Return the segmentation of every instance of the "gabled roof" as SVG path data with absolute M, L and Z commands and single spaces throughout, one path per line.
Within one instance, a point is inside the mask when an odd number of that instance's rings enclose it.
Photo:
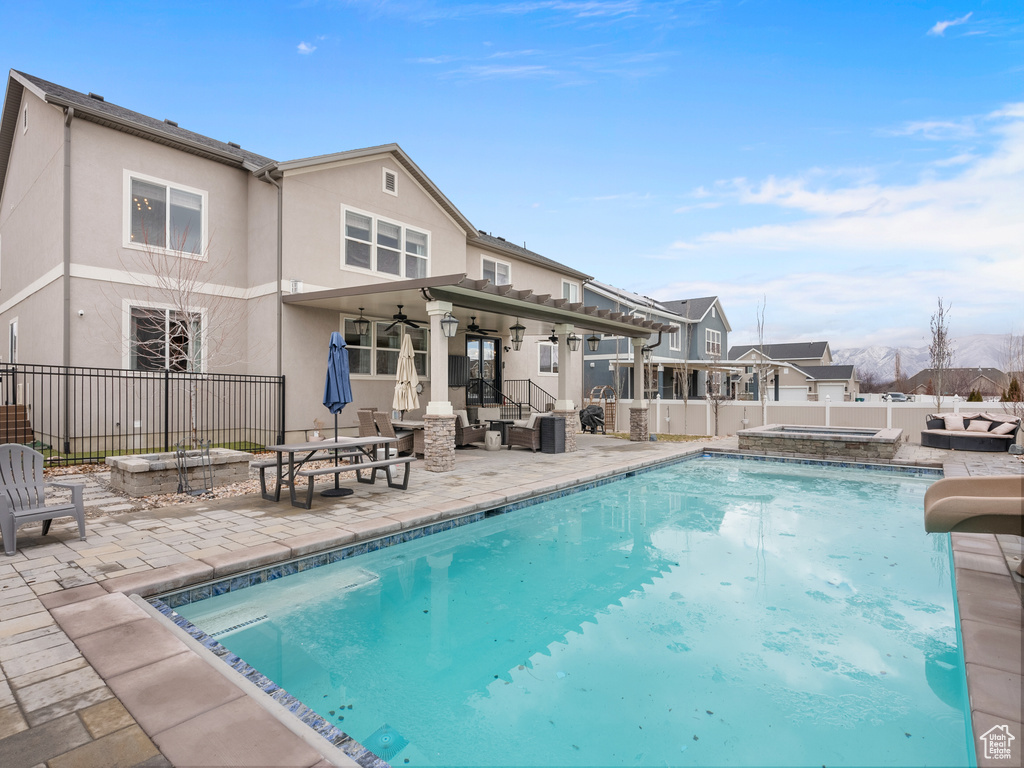
M 701 322 L 712 308 L 716 306 L 726 329 L 731 332 L 731 328 L 717 295 L 708 297 L 692 298 L 662 302 L 664 306 L 674 313 L 693 322 Z
M 752 350 L 762 350 L 767 357 L 773 360 L 780 361 L 808 359 L 821 359 L 828 347 L 828 341 L 804 342 L 760 345 L 742 345 L 730 348 L 729 353 L 729 359 L 734 360 L 742 357 Z
M 82 119 L 219 162 L 252 171 L 273 162 L 271 159 L 230 144 L 181 128 L 174 124 L 135 112 L 106 101 L 100 97 L 85 94 L 22 72 L 11 70 L 0 126 L 0 185 L 5 177 L 18 116 L 18 112 L 24 89 L 28 89 L 45 102 L 63 108 L 74 109 L 74 119 Z
M 999 369 L 991 367 L 967 367 L 965 368 L 950 368 L 945 370 L 943 375 L 948 381 L 955 377 L 965 383 L 973 381 L 979 378 L 986 378 L 1000 388 L 1008 387 L 1010 376 Z M 928 367 L 906 379 L 907 386 L 911 388 L 927 384 L 929 380 L 935 377 L 934 369 Z
M 852 379 L 855 373 L 855 366 L 846 364 L 846 365 L 814 366 L 793 366 L 804 373 L 810 378 L 817 381 L 830 380 L 841 380 L 846 381 Z
M 587 287 L 604 294 L 608 297 L 643 309 L 666 314 L 676 314 L 663 304 L 651 298 L 630 291 L 606 284 L 594 279 L 589 279 Z
M 493 250 L 501 251 L 526 261 L 535 263 L 544 267 L 559 271 L 581 280 L 591 280 L 591 276 L 571 268 L 565 265 L 501 238 L 490 235 L 481 230 L 474 230 L 469 239 Z

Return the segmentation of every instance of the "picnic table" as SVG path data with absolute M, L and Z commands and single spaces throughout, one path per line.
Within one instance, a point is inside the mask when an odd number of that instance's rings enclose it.
M 389 487 L 407 489 L 412 456 L 387 456 L 386 447 L 390 444 L 396 442 L 396 438 L 377 436 L 365 437 L 340 437 L 323 440 L 267 446 L 267 450 L 276 453 L 275 459 L 253 462 L 252 466 L 259 468 L 262 497 L 269 501 L 279 501 L 283 485 L 289 488 L 292 506 L 311 509 L 314 482 L 317 476 L 355 471 L 357 482 L 375 483 L 378 470 L 384 470 Z M 347 458 L 348 463 L 316 468 L 303 468 L 310 461 Z M 277 484 L 273 494 L 266 491 L 265 470 L 276 466 Z M 307 478 L 308 482 L 304 502 L 296 498 L 296 478 Z M 401 464 L 405 465 L 403 481 L 399 483 L 392 477 L 392 468 Z M 371 475 L 364 479 L 361 474 L 367 470 Z

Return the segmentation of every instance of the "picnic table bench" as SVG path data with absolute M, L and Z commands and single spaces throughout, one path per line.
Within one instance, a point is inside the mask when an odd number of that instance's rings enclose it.
M 261 495 L 265 500 L 280 501 L 281 487 L 289 486 L 291 505 L 307 509 L 311 509 L 315 477 L 332 474 L 337 478 L 341 473 L 354 472 L 358 482 L 371 484 L 376 482 L 377 472 L 383 469 L 386 475 L 388 486 L 404 490 L 408 488 L 410 465 L 416 457 L 410 456 L 380 456 L 379 450 L 395 442 L 395 438 L 377 436 L 356 438 L 342 437 L 322 441 L 268 446 L 268 450 L 277 453 L 276 458 L 256 461 L 250 465 L 260 470 Z M 271 467 L 276 468 L 278 479 L 273 495 L 267 491 L 265 472 Z M 309 461 L 345 459 L 350 463 L 337 463 L 333 466 L 314 468 L 303 468 Z M 296 478 L 307 478 L 305 501 L 298 500 L 295 488 Z M 406 465 L 402 481 L 398 483 L 392 473 L 392 468 L 399 465 Z M 370 471 L 369 478 L 363 478 L 362 471 Z M 347 494 L 352 490 L 344 489 Z

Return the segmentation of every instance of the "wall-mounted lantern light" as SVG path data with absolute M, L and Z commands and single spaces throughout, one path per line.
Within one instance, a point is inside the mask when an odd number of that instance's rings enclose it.
M 456 335 L 458 328 L 458 320 L 448 311 L 441 320 L 441 324 L 443 333 L 446 338 L 452 338 Z

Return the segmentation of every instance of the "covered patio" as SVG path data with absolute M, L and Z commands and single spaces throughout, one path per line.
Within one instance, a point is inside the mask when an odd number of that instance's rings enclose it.
M 583 355 L 576 353 L 585 341 L 607 335 L 629 338 L 636 355 L 642 355 L 644 348 L 659 341 L 662 334 L 676 331 L 676 327 L 546 294 L 469 278 L 463 273 L 418 279 L 295 293 L 283 297 L 285 306 L 328 311 L 344 318 L 365 318 L 380 323 L 401 313 L 414 322 L 425 317 L 429 338 L 427 373 L 430 395 L 424 410 L 424 463 L 427 471 L 442 472 L 453 470 L 455 451 L 455 406 L 451 399 L 449 358 L 462 355 L 457 334 L 477 335 L 497 342 L 496 350 L 518 351 L 525 338 L 546 338 L 557 343 L 557 390 L 552 414 L 566 418 L 566 452 L 576 451 L 577 403 L 572 394 L 581 386 Z M 648 438 L 646 401 L 635 401 L 629 427 L 632 441 L 644 441 Z M 634 370 L 638 391 L 643 391 L 642 366 Z M 375 385 L 390 388 L 393 383 L 379 377 Z M 499 368 L 496 387 L 500 393 L 502 375 Z

